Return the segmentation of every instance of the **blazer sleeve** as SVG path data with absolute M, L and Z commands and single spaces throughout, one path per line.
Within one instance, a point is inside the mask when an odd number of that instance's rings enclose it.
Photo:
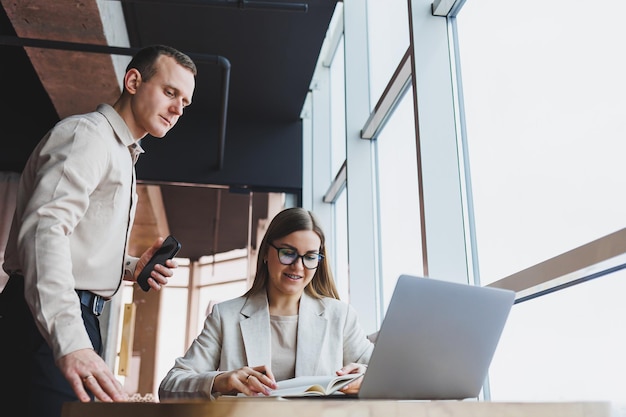
M 174 365 L 169 371 L 161 382 L 158 391 L 160 399 L 177 398 L 214 398 L 211 393 L 215 377 L 223 372 L 218 369 L 220 361 L 222 341 L 222 328 L 224 324 L 220 312 L 219 304 L 214 306 L 212 312 L 205 320 L 203 328 L 198 337 L 194 340 L 184 356 L 176 359 Z
M 344 328 L 343 359 L 344 365 L 351 363 L 358 363 L 368 365 L 374 346 L 374 345 L 367 337 L 367 335 L 359 323 L 358 315 L 356 311 L 352 306 L 348 304 L 345 324 Z

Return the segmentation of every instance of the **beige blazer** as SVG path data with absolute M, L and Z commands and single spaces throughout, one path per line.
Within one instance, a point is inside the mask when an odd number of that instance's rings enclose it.
M 159 389 L 159 398 L 192 398 L 196 397 L 213 398 L 211 391 L 215 377 L 221 372 L 233 370 L 246 366 L 271 365 L 271 337 L 269 307 L 265 292 L 248 297 L 240 297 L 216 304 L 205 321 L 203 329 L 182 358 L 177 358 L 173 367 L 161 382 Z M 332 375 L 346 364 L 354 362 L 368 364 L 374 346 L 360 326 L 356 311 L 347 303 L 331 298 L 316 299 L 305 294 L 300 301 L 297 337 L 295 376 L 314 375 Z

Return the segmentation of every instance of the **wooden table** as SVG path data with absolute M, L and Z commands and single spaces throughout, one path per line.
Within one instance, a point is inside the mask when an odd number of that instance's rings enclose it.
M 607 402 L 495 402 L 463 401 L 411 401 L 343 399 L 339 400 L 307 399 L 288 400 L 272 398 L 221 398 L 216 401 L 194 401 L 151 403 L 147 402 L 103 403 L 98 402 L 86 403 L 65 403 L 61 417 L 228 417 L 420 417 L 611 417 L 611 403 Z

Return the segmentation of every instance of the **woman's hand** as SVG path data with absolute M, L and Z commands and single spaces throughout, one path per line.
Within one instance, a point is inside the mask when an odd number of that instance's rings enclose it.
M 365 373 L 367 369 L 367 365 L 355 363 L 351 363 L 336 371 L 336 375 L 342 375 L 354 373 Z M 343 387 L 340 391 L 346 394 L 354 394 L 358 393 L 362 382 L 362 377 L 360 377 Z
M 264 365 L 255 367 L 243 367 L 239 369 L 222 373 L 215 377 L 212 391 L 224 394 L 234 394 L 241 393 L 248 396 L 269 395 L 273 389 L 278 388 L 275 379 L 269 367 Z

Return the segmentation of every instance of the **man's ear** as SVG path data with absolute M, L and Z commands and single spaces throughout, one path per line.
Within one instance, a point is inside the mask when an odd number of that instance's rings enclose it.
M 124 79 L 124 88 L 131 94 L 135 94 L 141 82 L 141 73 L 136 69 L 132 68 L 126 72 Z

